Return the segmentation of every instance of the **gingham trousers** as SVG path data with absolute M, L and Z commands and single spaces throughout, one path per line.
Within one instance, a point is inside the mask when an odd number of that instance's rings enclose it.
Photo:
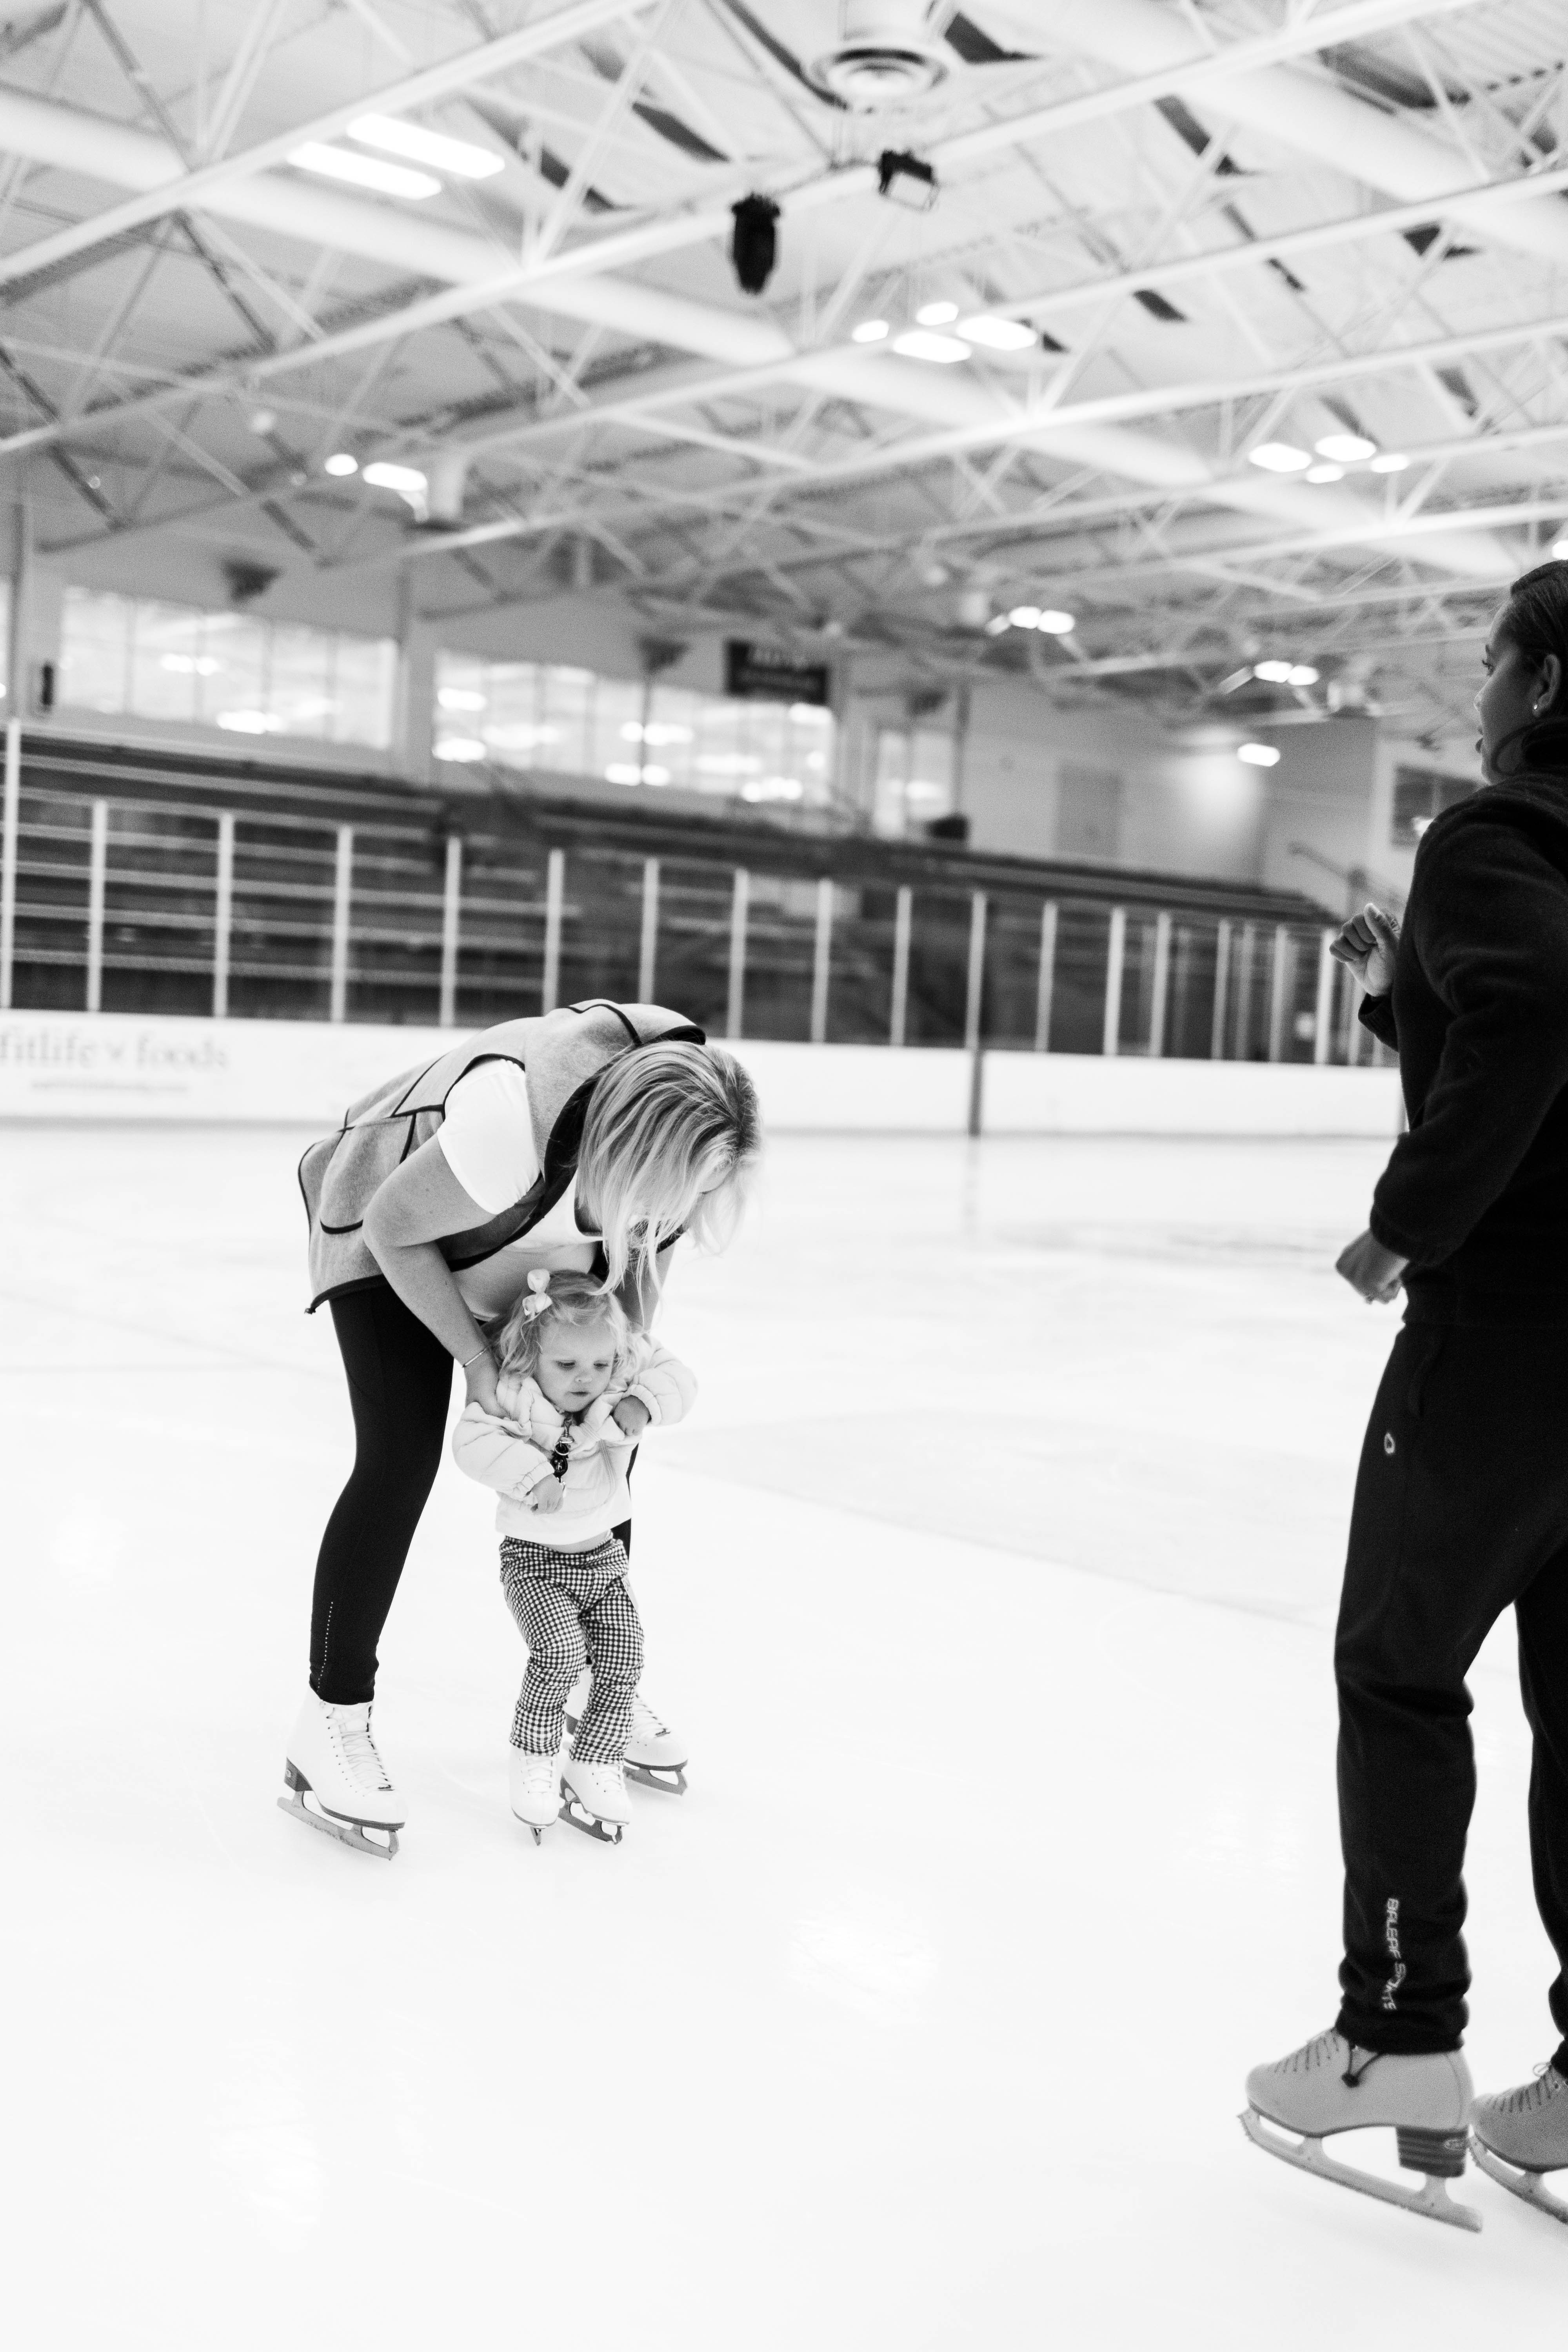
M 585 1762 L 615 1762 L 623 1758 L 630 1730 L 633 1699 L 642 1670 L 644 1639 L 635 1603 L 626 1583 L 626 1554 L 614 1536 L 589 1551 L 571 1551 L 510 1537 L 501 1540 L 500 1572 L 505 1595 L 529 1646 L 529 1662 L 514 1714 L 511 1744 L 531 1752 L 554 1755 L 562 1743 L 565 1700 L 586 1664 L 592 1671 L 591 1695 L 573 1742 L 573 1757 Z

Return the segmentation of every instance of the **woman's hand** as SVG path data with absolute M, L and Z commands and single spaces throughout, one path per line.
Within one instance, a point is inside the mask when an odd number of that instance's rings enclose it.
M 613 1409 L 612 1417 L 617 1425 L 628 1438 L 636 1440 L 649 1424 L 651 1416 L 646 1404 L 640 1400 L 628 1395 L 620 1399 Z
M 542 1514 L 552 1514 L 560 1509 L 563 1501 L 563 1489 L 554 1475 L 548 1475 L 530 1489 L 526 1498 L 529 1507 Z
M 497 1419 L 503 1419 L 498 1394 L 496 1364 L 488 1349 L 463 1368 L 466 1386 L 465 1405 L 478 1404 L 484 1412 Z
M 1350 919 L 1330 948 L 1331 955 L 1348 966 L 1363 990 L 1370 995 L 1386 995 L 1393 983 L 1394 960 L 1400 934 L 1398 922 L 1371 901 L 1356 915 Z
M 1368 1303 L 1388 1303 L 1397 1296 L 1409 1260 L 1382 1246 L 1369 1230 L 1359 1236 L 1340 1255 L 1335 1269 Z

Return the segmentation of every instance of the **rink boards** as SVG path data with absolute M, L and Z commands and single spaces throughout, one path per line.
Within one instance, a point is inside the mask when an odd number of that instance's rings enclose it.
M 989 1052 L 980 1066 L 965 1051 L 741 1041 L 732 1047 L 755 1076 L 769 1125 L 778 1132 L 1391 1137 L 1399 1120 L 1398 1074 L 1389 1069 Z M 431 1027 L 20 1012 L 0 1015 L 0 1117 L 334 1125 L 352 1098 L 404 1067 L 415 1068 L 451 1045 L 456 1033 Z

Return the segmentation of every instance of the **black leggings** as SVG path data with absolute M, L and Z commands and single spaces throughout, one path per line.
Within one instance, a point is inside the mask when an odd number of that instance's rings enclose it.
M 356 1437 L 354 1468 L 328 1521 L 317 1561 L 310 1633 L 310 1687 L 325 1701 L 353 1706 L 372 1699 L 377 1665 L 376 1646 L 395 1596 L 408 1549 L 439 1465 L 451 1396 L 453 1362 L 445 1347 L 386 1286 L 379 1286 L 331 1301 L 331 1313 L 348 1379 Z M 629 1550 L 630 1523 L 614 1531 Z

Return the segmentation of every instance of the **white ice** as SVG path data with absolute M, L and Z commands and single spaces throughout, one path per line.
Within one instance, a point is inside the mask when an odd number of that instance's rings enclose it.
M 758 1214 L 729 1258 L 679 1266 L 667 1328 L 704 1383 L 695 1421 L 647 1444 L 637 1471 L 637 1583 L 649 1633 L 648 1696 L 691 1739 L 689 1795 L 642 1793 L 620 1850 L 553 1830 L 539 1851 L 506 1810 L 504 1744 L 521 1652 L 499 1591 L 488 1497 L 445 1469 L 384 1638 L 377 1727 L 411 1811 L 395 1864 L 358 1858 L 278 1811 L 283 1740 L 302 1689 L 310 1569 L 345 1462 L 349 1417 L 327 1318 L 304 1318 L 292 1133 L 17 1128 L 3 1136 L 5 1580 L 5 2304 L 16 2345 L 226 2352 L 566 2344 L 575 2352 L 949 2352 L 949 2347 L 1382 2347 L 1394 2338 L 1560 2326 L 1568 2235 L 1470 2172 L 1486 2233 L 1472 2239 L 1306 2179 L 1250 2148 L 1237 2124 L 1245 2072 L 1331 2019 L 1338 1911 L 1329 1633 L 1359 1433 L 1394 1324 L 1332 1277 L 1382 1157 L 1370 1147 L 779 1140 Z M 1524 1839 L 1526 1748 L 1505 1625 L 1476 1675 L 1483 1784 L 1470 1864 L 1477 2079 L 1517 2082 L 1553 2047 Z

